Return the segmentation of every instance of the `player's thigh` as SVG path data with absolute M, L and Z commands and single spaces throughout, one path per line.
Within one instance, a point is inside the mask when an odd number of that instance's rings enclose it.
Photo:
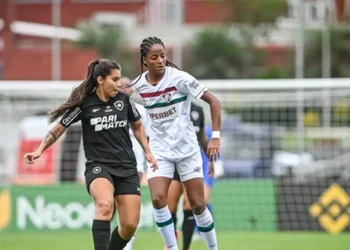
M 176 170 L 175 171 L 175 172 L 173 180 L 171 182 L 168 193 L 168 206 L 171 213 L 175 213 L 176 212 L 178 203 L 180 198 L 183 191 L 183 187 L 178 174 Z
M 147 173 L 148 183 L 150 190 L 152 198 L 153 203 L 162 203 L 157 205 L 163 206 L 163 203 L 167 204 L 168 189 L 172 180 L 174 176 L 175 162 L 164 158 L 156 154 L 155 155 L 158 164 L 158 168 L 155 172 L 150 168 L 147 169 Z
M 126 177 L 124 177 L 112 176 L 114 184 L 114 190 L 115 188 L 114 195 L 115 197 L 121 195 L 135 195 L 139 196 L 141 195 L 140 182 L 139 175 L 137 171 L 134 172 L 134 173 Z
M 101 213 L 107 215 L 113 211 L 114 207 L 114 203 L 113 199 L 114 195 L 114 183 L 112 178 L 110 174 L 103 167 L 99 166 L 93 166 L 86 169 L 85 176 L 86 182 L 86 186 L 89 193 L 92 197 L 94 201 L 96 209 L 96 213 Z
M 175 167 L 175 162 L 169 159 L 163 157 L 157 154 L 154 154 L 155 159 L 157 160 L 158 168 L 158 169 L 154 171 L 152 168 L 148 167 L 147 170 L 147 176 L 148 180 L 159 177 L 163 177 L 171 179 L 173 179 L 174 175 Z M 149 164 L 150 163 L 146 164 L 149 165 Z
M 199 178 L 203 179 L 203 174 L 202 159 L 200 151 L 199 150 L 193 154 L 178 161 L 176 166 L 181 180 L 183 182 L 187 181 L 191 179 Z
M 199 151 L 189 157 L 187 157 L 178 162 L 177 167 L 181 179 L 184 184 L 189 202 L 192 209 L 196 214 L 200 213 L 205 207 L 204 191 L 203 172 L 202 163 L 202 159 L 200 151 Z
M 119 222 L 121 227 L 129 231 L 135 230 L 140 220 L 141 204 L 141 199 L 140 184 L 139 177 L 136 171 L 134 174 L 127 177 L 114 177 L 115 187 L 115 199 L 117 207 L 118 216 Z
M 124 229 L 130 231 L 136 231 L 140 218 L 141 204 L 141 199 L 140 195 L 130 194 L 127 194 L 123 195 L 117 195 L 115 198 L 117 206 L 118 217 L 120 226 Z

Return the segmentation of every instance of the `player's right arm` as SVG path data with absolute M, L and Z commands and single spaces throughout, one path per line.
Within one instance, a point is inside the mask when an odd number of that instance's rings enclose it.
M 80 120 L 81 118 L 82 112 L 79 106 L 68 110 L 67 111 L 63 116 L 58 124 L 49 131 L 45 138 L 37 149 L 33 152 L 25 154 L 24 158 L 26 162 L 26 163 L 31 164 L 42 155 L 42 153 L 57 141 L 62 135 L 70 125 Z
M 34 160 L 38 159 L 46 149 L 47 149 L 57 141 L 60 137 L 66 130 L 66 129 L 67 128 L 60 124 L 57 124 L 56 126 L 49 131 L 45 138 L 40 145 L 34 152 L 25 154 L 24 158 L 27 164 L 33 164 Z

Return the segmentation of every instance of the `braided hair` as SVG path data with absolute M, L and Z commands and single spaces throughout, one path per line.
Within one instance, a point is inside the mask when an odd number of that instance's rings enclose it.
M 143 72 L 143 68 L 144 66 L 147 67 L 147 66 L 143 61 L 146 56 L 146 55 L 153 45 L 158 44 L 162 46 L 165 50 L 165 46 L 161 39 L 156 37 L 150 37 L 143 39 L 141 44 L 140 47 L 140 59 L 141 71 L 140 75 L 136 81 L 132 84 L 127 87 L 131 87 L 135 85 L 141 78 Z M 179 69 L 176 65 L 168 60 L 166 60 L 166 66 L 172 67 L 178 69 Z

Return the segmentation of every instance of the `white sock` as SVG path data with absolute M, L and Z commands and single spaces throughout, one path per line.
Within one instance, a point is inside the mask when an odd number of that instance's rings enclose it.
M 135 240 L 135 236 L 134 235 L 123 249 L 124 250 L 132 250 L 133 249 L 133 245 Z
M 203 239 L 204 240 L 208 250 L 218 250 L 216 232 L 215 230 L 213 218 L 209 210 L 206 208 L 204 212 L 202 214 L 198 215 L 194 215 L 198 228 Z
M 167 205 L 163 208 L 159 209 L 154 209 L 154 217 L 159 229 L 162 236 L 165 244 L 169 250 L 178 250 L 178 248 L 175 233 L 173 220 L 170 212 Z

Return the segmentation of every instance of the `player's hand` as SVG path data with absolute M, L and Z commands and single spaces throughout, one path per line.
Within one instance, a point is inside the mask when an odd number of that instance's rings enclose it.
M 24 158 L 25 162 L 29 164 L 33 164 L 35 162 L 33 161 L 37 159 L 41 156 L 41 152 L 37 151 L 33 151 L 35 152 L 25 154 Z
M 157 162 L 152 153 L 146 153 L 146 155 L 145 156 L 147 161 L 151 164 L 150 167 L 151 168 L 153 169 L 153 172 L 157 170 L 158 168 Z
M 218 138 L 214 138 L 208 143 L 207 150 L 207 154 L 210 161 L 215 162 L 219 157 L 220 159 L 220 139 Z
M 209 177 L 214 178 L 215 172 L 214 163 L 215 162 L 211 161 L 209 163 Z

